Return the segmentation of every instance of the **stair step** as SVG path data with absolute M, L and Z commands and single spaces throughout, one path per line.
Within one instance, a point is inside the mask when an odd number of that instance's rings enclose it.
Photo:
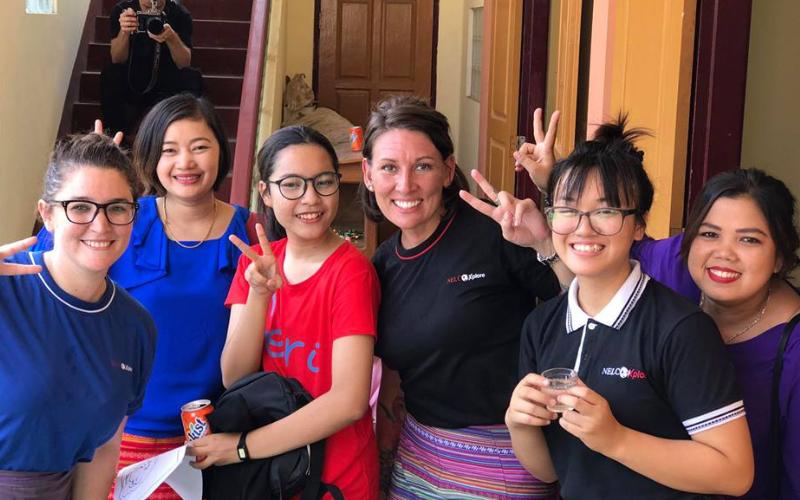
M 238 48 L 194 47 L 192 51 L 192 66 L 200 69 L 203 74 L 233 75 L 243 75 L 247 50 Z M 110 43 L 89 43 L 87 69 L 91 71 L 100 71 L 110 63 Z
M 246 48 L 248 42 L 250 21 L 216 20 L 194 20 L 193 27 L 192 42 L 193 46 Z M 109 23 L 108 15 L 95 17 L 95 42 L 102 43 L 108 43 Z
M 204 92 L 205 96 L 216 106 L 238 106 L 240 102 L 241 97 L 243 77 L 239 76 L 219 75 L 203 75 Z M 100 102 L 100 71 L 84 71 L 81 75 L 80 83 L 79 100 L 82 102 Z
M 75 132 L 87 132 L 93 130 L 94 120 L 101 117 L 101 107 L 99 102 L 90 102 L 81 101 L 73 103 L 72 130 Z M 227 137 L 235 137 L 237 131 L 239 111 L 238 106 L 221 106 L 216 108 L 225 131 Z
M 93 129 L 94 124 L 94 120 L 101 117 L 100 103 L 96 102 L 79 102 L 81 101 L 73 103 L 72 126 L 72 132 L 86 132 Z
M 194 20 L 203 19 L 250 20 L 252 5 L 252 0 L 183 0 L 179 2 L 192 14 Z M 107 16 L 113 7 L 120 0 L 103 0 L 102 13 Z
M 94 120 L 101 117 L 100 104 L 96 102 L 84 102 L 81 101 L 73 103 L 72 132 L 88 132 L 93 130 L 94 124 Z M 235 152 L 236 142 L 235 136 L 236 132 L 236 119 L 238 119 L 238 107 L 221 107 L 217 109 L 223 123 L 228 138 L 228 145 L 230 149 L 232 159 Z
M 239 112 L 239 105 L 234 106 L 216 106 L 216 110 L 219 116 L 225 131 L 228 137 L 235 137 L 237 132 Z

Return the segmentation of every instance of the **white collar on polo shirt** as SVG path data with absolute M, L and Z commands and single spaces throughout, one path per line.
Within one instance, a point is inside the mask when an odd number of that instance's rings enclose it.
M 581 308 L 577 300 L 578 280 L 574 279 L 569 287 L 568 296 L 568 307 L 566 317 L 566 330 L 568 334 L 584 327 L 589 319 L 618 330 L 621 328 L 645 290 L 646 285 L 650 278 L 641 271 L 641 267 L 638 261 L 631 259 L 632 270 L 626 280 L 609 302 L 598 314 L 592 317 L 586 314 Z
M 626 280 L 607 305 L 596 316 L 591 317 L 584 312 L 579 305 L 577 300 L 578 280 L 574 279 L 571 284 L 568 293 L 568 305 L 566 317 L 566 329 L 567 335 L 581 328 L 581 340 L 573 369 L 578 374 L 580 368 L 587 327 L 590 318 L 597 323 L 619 330 L 625 322 L 642 295 L 649 280 L 649 276 L 641 272 L 641 267 L 638 261 L 631 259 L 632 269 Z M 597 325 L 592 324 L 588 329 L 593 329 Z

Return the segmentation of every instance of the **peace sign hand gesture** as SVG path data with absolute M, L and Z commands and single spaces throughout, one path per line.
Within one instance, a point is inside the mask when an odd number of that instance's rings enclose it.
M 99 119 L 95 119 L 94 126 L 94 133 L 100 135 L 104 135 L 104 130 L 102 121 Z M 113 136 L 112 140 L 115 145 L 120 146 L 122 142 L 123 136 L 123 132 L 117 131 Z
M 518 150 L 513 153 L 516 171 L 526 170 L 534 184 L 538 187 L 540 191 L 544 193 L 551 172 L 555 164 L 554 145 L 561 111 L 553 111 L 546 133 L 543 129 L 543 112 L 541 108 L 537 108 L 534 112 L 533 122 L 535 144 L 525 142 Z
M 3 260 L 28 248 L 35 244 L 38 239 L 35 237 L 31 237 L 4 245 L 0 245 L 0 276 L 8 276 L 40 273 L 42 270 L 40 265 L 34 265 L 9 263 L 3 262 Z
M 479 212 L 493 219 L 501 226 L 503 237 L 507 240 L 519 246 L 534 247 L 550 239 L 550 231 L 543 216 L 533 201 L 529 199 L 519 200 L 509 193 L 504 191 L 496 192 L 495 188 L 476 170 L 471 170 L 471 176 L 489 199 L 493 200 L 496 206 L 491 205 L 483 201 L 464 190 L 460 191 L 460 197 Z
M 245 255 L 252 261 L 245 271 L 244 276 L 250 286 L 251 291 L 264 296 L 270 296 L 282 286 L 282 279 L 277 268 L 277 263 L 265 233 L 263 226 L 260 223 L 255 225 L 260 248 L 261 246 L 262 254 L 261 256 L 235 235 L 230 235 L 229 240 Z

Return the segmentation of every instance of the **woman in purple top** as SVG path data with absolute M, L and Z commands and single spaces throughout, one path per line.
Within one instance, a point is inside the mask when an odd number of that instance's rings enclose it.
M 708 182 L 690 214 L 684 234 L 663 240 L 648 240 L 633 248 L 633 255 L 641 264 L 643 271 L 687 297 L 698 301 L 702 309 L 714 319 L 726 344 L 743 392 L 756 463 L 755 482 L 745 498 L 753 499 L 767 498 L 773 475 L 771 470 L 772 452 L 769 448 L 772 373 L 779 340 L 787 322 L 800 311 L 800 297 L 784 278 L 799 262 L 796 254 L 800 241 L 794 222 L 794 198 L 782 182 L 756 169 L 744 169 L 719 174 Z M 780 473 L 779 499 L 800 499 L 800 359 L 800 327 L 796 327 L 785 349 L 783 370 L 779 392 L 780 427 L 779 432 L 783 469 Z
M 772 375 L 781 334 L 791 318 L 800 312 L 800 296 L 784 279 L 798 263 L 797 252 L 800 242 L 794 222 L 795 198 L 782 182 L 756 169 L 743 169 L 720 174 L 711 179 L 701 193 L 690 215 L 684 234 L 661 240 L 648 239 L 633 246 L 632 256 L 640 262 L 642 271 L 698 304 L 716 323 L 726 344 L 743 393 L 755 458 L 755 481 L 743 499 L 768 499 L 774 475 L 770 445 Z M 800 338 L 799 325 L 792 334 L 783 354 L 783 369 L 779 391 L 780 426 L 779 437 L 782 468 L 779 472 L 778 498 L 782 500 L 800 499 Z M 531 199 L 519 200 L 505 192 L 498 192 L 477 172 L 473 170 L 473 177 L 489 198 L 503 200 L 502 207 L 492 207 L 465 192 L 460 195 L 474 207 L 500 224 L 505 238 L 517 244 L 534 248 L 548 262 L 552 244 L 546 223 Z M 517 170 L 525 169 L 537 187 L 546 186 L 555 159 L 535 156 L 536 145 L 524 143 L 514 155 Z M 537 143 L 544 139 L 541 110 L 534 112 L 534 129 Z M 547 135 L 558 125 L 557 111 L 551 119 Z

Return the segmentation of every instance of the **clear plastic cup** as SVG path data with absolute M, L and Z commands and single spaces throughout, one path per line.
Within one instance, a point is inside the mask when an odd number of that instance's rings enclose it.
M 541 375 L 547 379 L 550 385 L 543 389 L 545 393 L 552 395 L 555 399 L 559 395 L 567 392 L 571 388 L 577 385 L 578 377 L 577 373 L 573 369 L 567 368 L 551 368 L 544 371 Z M 563 403 L 558 402 L 554 405 L 548 407 L 548 410 L 558 413 L 575 409 Z

